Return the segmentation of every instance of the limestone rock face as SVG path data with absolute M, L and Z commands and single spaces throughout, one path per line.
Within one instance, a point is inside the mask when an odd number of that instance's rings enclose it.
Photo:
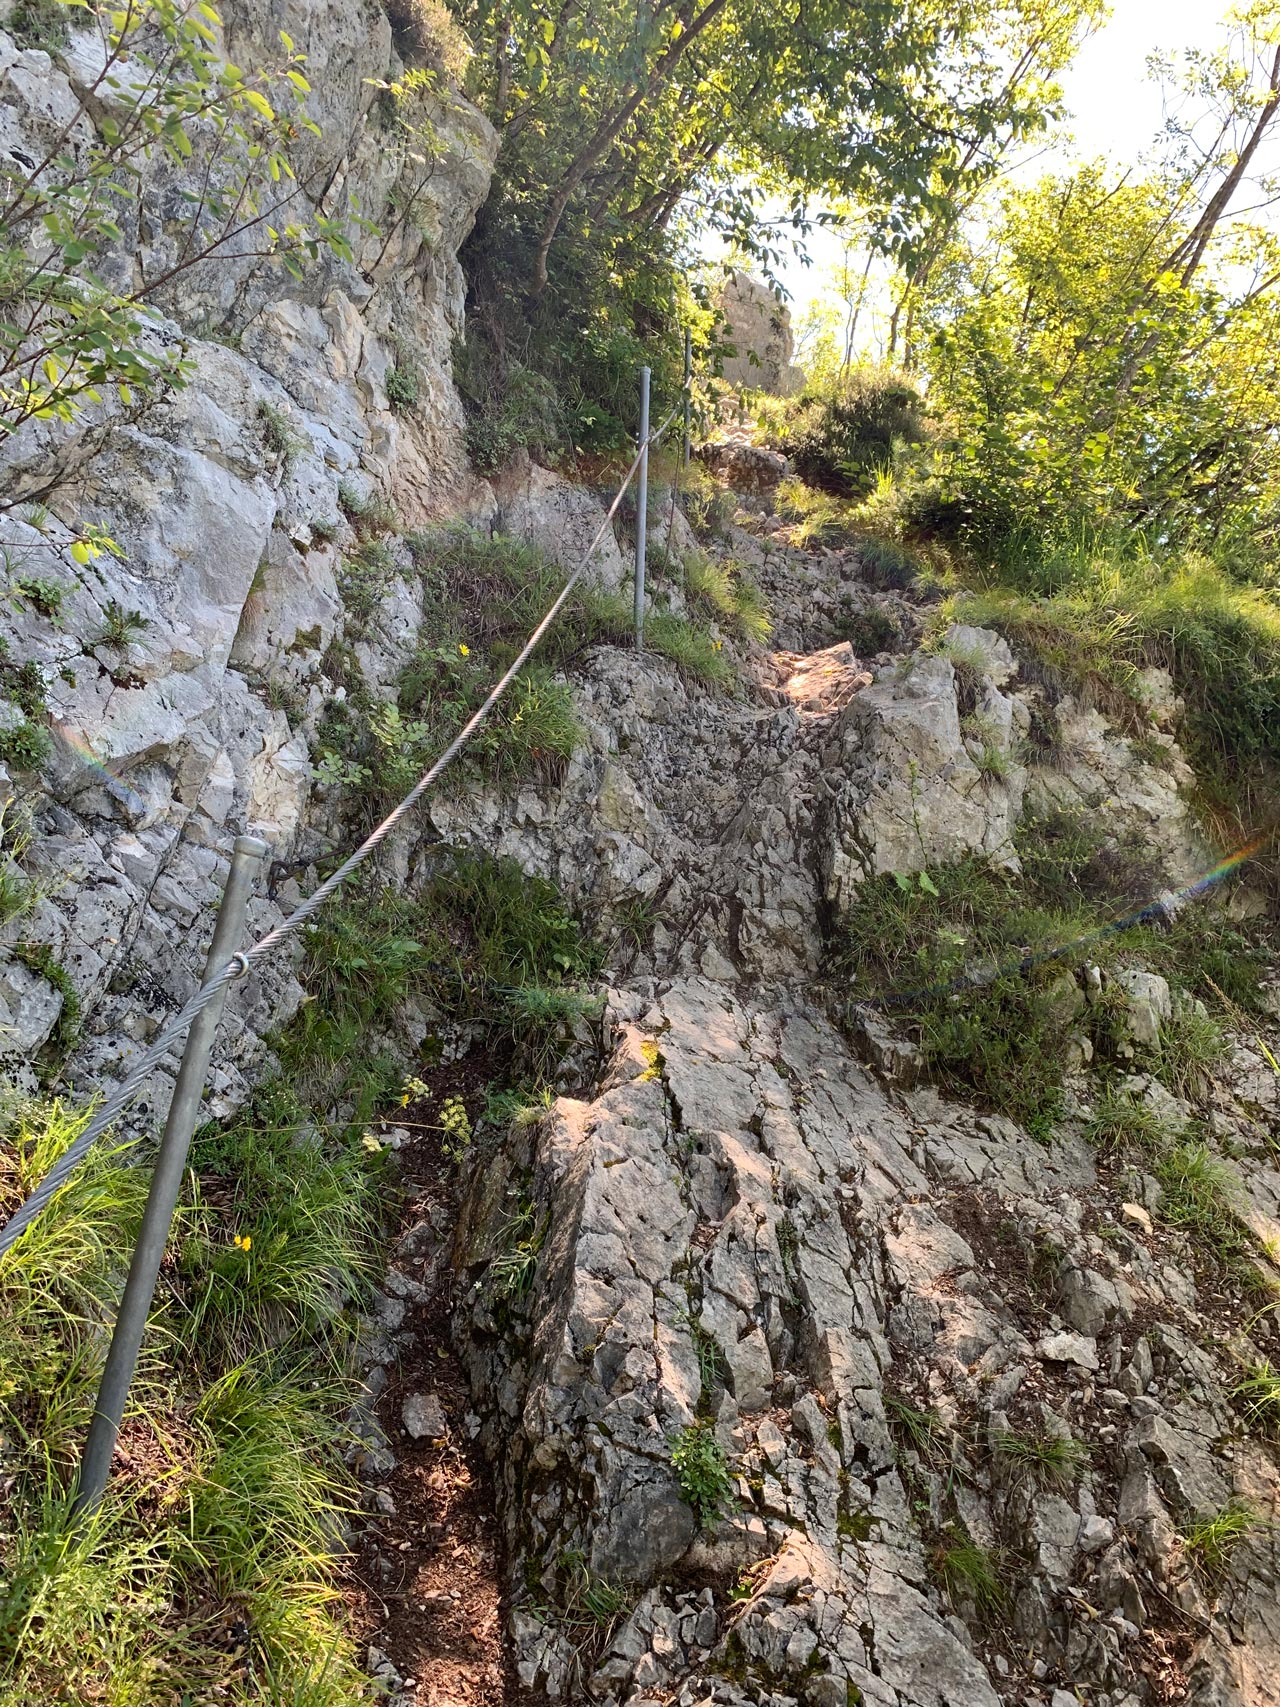
M 1280 1489 L 1275 1463 L 1258 1447 L 1224 1449 L 1225 1368 L 1194 1342 L 1195 1309 L 1172 1295 L 1149 1236 L 1089 1233 L 1081 1210 L 1111 1201 L 1082 1142 L 1032 1145 L 1015 1125 L 943 1103 L 934 1092 L 881 1086 L 803 996 L 762 1003 L 707 979 L 683 976 L 649 989 L 613 990 L 606 1020 L 607 1062 L 588 1097 L 562 1099 L 509 1149 L 475 1195 L 463 1258 L 468 1284 L 458 1333 L 498 1481 L 518 1602 L 512 1623 L 518 1671 L 526 1685 L 610 1704 L 657 1698 L 935 1707 L 1049 1700 L 1056 1680 L 1098 1680 L 1098 1699 L 1144 1701 L 1123 1686 L 1140 1675 L 1161 1595 L 1189 1593 L 1176 1530 L 1188 1512 L 1218 1510 L 1233 1493 L 1273 1512 Z M 1240 1674 L 1252 1680 L 1243 1700 L 1275 1704 L 1274 1560 L 1260 1531 L 1207 1616 L 1190 1699 L 1205 1707 Z M 595 1580 L 629 1591 L 629 1605 L 575 1686 L 578 1651 L 552 1619 L 522 1608 L 553 1600 L 560 1559 L 581 1555 Z M 672 1459 L 673 1443 L 693 1427 L 713 1438 L 735 1478 L 731 1506 L 701 1534 Z M 987 1622 L 941 1565 L 963 1532 L 992 1555 L 1020 1546 L 1007 1621 Z M 488 1271 L 518 1202 L 544 1234 L 535 1270 L 518 1296 Z M 1049 1489 L 1000 1443 L 1046 1435 L 1087 1442 L 1089 1457 Z M 1015 1280 L 1037 1251 L 1055 1253 L 1062 1279 L 1039 1305 Z M 683 1585 L 696 1573 L 745 1589 L 702 1610 Z
M 632 571 L 610 526 L 602 528 L 604 516 L 600 505 L 585 491 L 554 471 L 524 461 L 497 484 L 497 524 L 501 531 L 536 546 L 570 573 L 589 554 L 593 578 L 608 591 L 618 591 Z
M 889 872 L 912 872 L 971 853 L 1015 865 L 1013 833 L 1021 812 L 1025 773 L 1017 752 L 1027 719 L 1025 707 L 997 685 L 1010 672 L 999 663 L 966 664 L 978 679 L 967 690 L 949 657 L 941 654 L 913 654 L 903 665 L 889 666 L 872 685 L 853 698 L 842 713 L 826 750 L 827 770 L 834 780 L 827 839 L 822 854 L 826 896 L 837 908 L 863 878 Z
M 768 286 L 740 271 L 732 272 L 719 298 L 719 308 L 725 322 L 724 335 L 736 352 L 723 360 L 723 378 L 732 385 L 784 396 L 794 393 L 803 382 L 803 374 L 792 363 L 794 345 L 789 311 Z
M 338 587 L 339 552 L 355 543 L 342 509 L 348 494 L 380 489 L 394 497 L 406 525 L 484 501 L 463 453 L 463 414 L 450 374 L 450 342 L 461 332 L 464 283 L 456 256 L 487 191 L 497 140 L 487 121 L 460 96 L 441 90 L 421 98 L 439 150 L 429 172 L 383 120 L 371 80 L 396 75 L 388 23 L 377 6 L 357 22 L 338 0 L 282 0 L 271 7 L 234 3 L 225 8 L 225 50 L 246 65 L 265 62 L 285 28 L 306 55 L 321 138 L 300 141 L 299 184 L 323 186 L 327 214 L 359 210 L 380 229 L 359 235 L 353 263 L 322 258 L 297 282 L 240 252 L 177 275 L 160 298 L 156 339 L 184 342 L 193 370 L 187 388 L 139 414 L 92 408 L 72 426 L 33 421 L 0 445 L 0 478 L 12 503 L 0 517 L 0 545 L 25 576 L 60 589 L 56 613 L 6 596 L 2 628 L 13 661 L 39 671 L 55 744 L 35 795 L 38 862 L 48 900 L 22 924 L 23 940 L 49 946 L 68 969 L 83 1009 L 86 1035 L 68 1069 L 74 1086 L 114 1077 L 196 985 L 233 836 L 246 828 L 267 836 L 274 859 L 303 869 L 328 843 L 313 808 L 312 741 L 319 712 L 336 689 L 321 661 L 348 621 Z M 82 31 L 57 60 L 13 42 L 0 25 L 0 137 L 6 150 L 36 159 L 98 76 L 101 44 Z M 214 1110 L 243 1097 L 269 1029 L 288 1018 L 301 996 L 286 958 L 231 994 L 211 1089 Z M 118 259 L 155 275 L 174 262 L 177 198 L 198 184 L 158 161 L 147 165 Z M 34 972 L 11 959 L 0 970 L 11 1020 L 0 1050 L 29 1055 L 56 1025 L 62 998 Z M 381 613 L 363 647 L 374 680 L 394 677 L 405 643 Z M 122 547 L 85 567 L 72 563 L 69 543 L 88 522 L 103 527 Z M 392 411 L 385 386 L 391 366 L 413 369 L 418 404 Z M 255 932 L 280 918 L 275 901 L 254 902 Z M 22 508 L 21 497 L 51 490 L 48 511 Z M 157 1101 L 144 1094 L 135 1118 L 149 1121 Z M 395 216 L 412 191 L 415 219 Z

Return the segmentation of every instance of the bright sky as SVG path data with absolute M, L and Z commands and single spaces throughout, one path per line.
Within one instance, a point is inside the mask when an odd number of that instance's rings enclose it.
M 1160 88 L 1147 77 L 1146 60 L 1156 50 L 1176 56 L 1189 47 L 1209 48 L 1223 39 L 1228 0 L 1112 0 L 1112 17 L 1084 45 L 1063 79 L 1071 138 L 1029 157 L 1023 168 L 1031 177 L 1073 158 L 1091 158 L 1102 154 L 1133 163 L 1154 139 L 1163 122 Z M 792 318 L 798 321 L 811 301 L 826 294 L 824 276 L 840 259 L 840 242 L 829 233 L 815 233 L 811 243 L 809 268 L 796 261 L 781 267 L 780 276 L 791 296 Z

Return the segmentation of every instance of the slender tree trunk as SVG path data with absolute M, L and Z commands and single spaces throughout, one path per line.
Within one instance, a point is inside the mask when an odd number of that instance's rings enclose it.
M 710 0 L 695 19 L 692 15 L 697 0 L 688 0 L 678 14 L 685 28 L 659 55 L 645 82 L 633 90 L 613 116 L 602 120 L 588 143 L 568 168 L 560 188 L 549 205 L 532 271 L 531 296 L 540 297 L 548 282 L 547 262 L 550 250 L 567 207 L 589 171 L 602 160 L 638 110 L 662 85 L 693 42 L 725 8 L 729 0 Z

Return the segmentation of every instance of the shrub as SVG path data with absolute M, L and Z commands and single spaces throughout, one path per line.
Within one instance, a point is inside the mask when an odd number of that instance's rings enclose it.
M 257 420 L 263 443 L 286 469 L 301 452 L 308 448 L 308 440 L 295 429 L 286 410 L 264 399 L 259 401 L 257 408 Z
M 9 596 L 20 609 L 28 604 L 46 619 L 56 624 L 60 616 L 67 589 L 63 583 L 48 578 L 25 573 L 19 573 L 10 576 Z
M 716 1439 L 713 1424 L 704 1420 L 686 1427 L 672 1443 L 671 1456 L 683 1497 L 693 1510 L 701 1526 L 706 1529 L 729 1507 L 733 1490 L 733 1479 L 725 1452 Z
M 385 380 L 385 390 L 391 406 L 396 409 L 415 408 L 419 400 L 419 381 L 416 369 L 411 366 L 394 365 L 388 369 Z
M 875 489 L 878 476 L 892 468 L 896 448 L 923 440 L 923 401 L 914 384 L 904 375 L 880 368 L 854 369 L 824 388 L 807 388 L 787 409 L 778 434 L 778 446 L 790 459 L 800 477 L 810 486 L 844 496 L 864 496 Z
M 517 451 L 524 450 L 537 461 L 554 465 L 560 461 L 569 435 L 563 408 L 554 383 L 545 375 L 515 362 L 504 370 L 496 367 L 476 336 L 468 343 L 454 345 L 454 374 L 467 411 L 466 446 L 473 465 L 480 473 L 493 473 L 503 468 Z
M 869 584 L 881 591 L 910 589 L 915 583 L 919 572 L 919 564 L 908 550 L 891 540 L 871 538 L 860 540 L 858 546 L 858 560 L 863 576 Z
M 852 609 L 838 620 L 833 637 L 835 641 L 848 641 L 858 658 L 868 658 L 888 650 L 900 643 L 903 637 L 901 627 L 890 612 L 879 606 L 871 605 L 861 609 Z

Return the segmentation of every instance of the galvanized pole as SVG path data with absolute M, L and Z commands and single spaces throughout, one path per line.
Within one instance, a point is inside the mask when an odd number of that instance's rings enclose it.
M 83 1456 L 75 1502 L 77 1513 L 94 1509 L 106 1486 L 113 1453 L 181 1186 L 190 1141 L 196 1122 L 215 1033 L 225 999 L 225 990 L 192 1020 L 154 1168 L 143 1220 L 117 1316 Z M 205 969 L 205 983 L 230 960 L 242 936 L 247 903 L 267 844 L 258 837 L 243 835 L 237 839 Z
M 682 465 L 688 467 L 691 456 L 691 411 L 692 405 L 691 390 L 692 368 L 692 329 L 686 326 L 684 344 L 684 392 Z
M 648 448 L 650 409 L 650 368 L 645 366 L 640 369 L 640 457 L 637 492 L 636 554 L 634 584 L 634 620 L 637 650 L 643 650 L 644 603 L 647 542 Z

